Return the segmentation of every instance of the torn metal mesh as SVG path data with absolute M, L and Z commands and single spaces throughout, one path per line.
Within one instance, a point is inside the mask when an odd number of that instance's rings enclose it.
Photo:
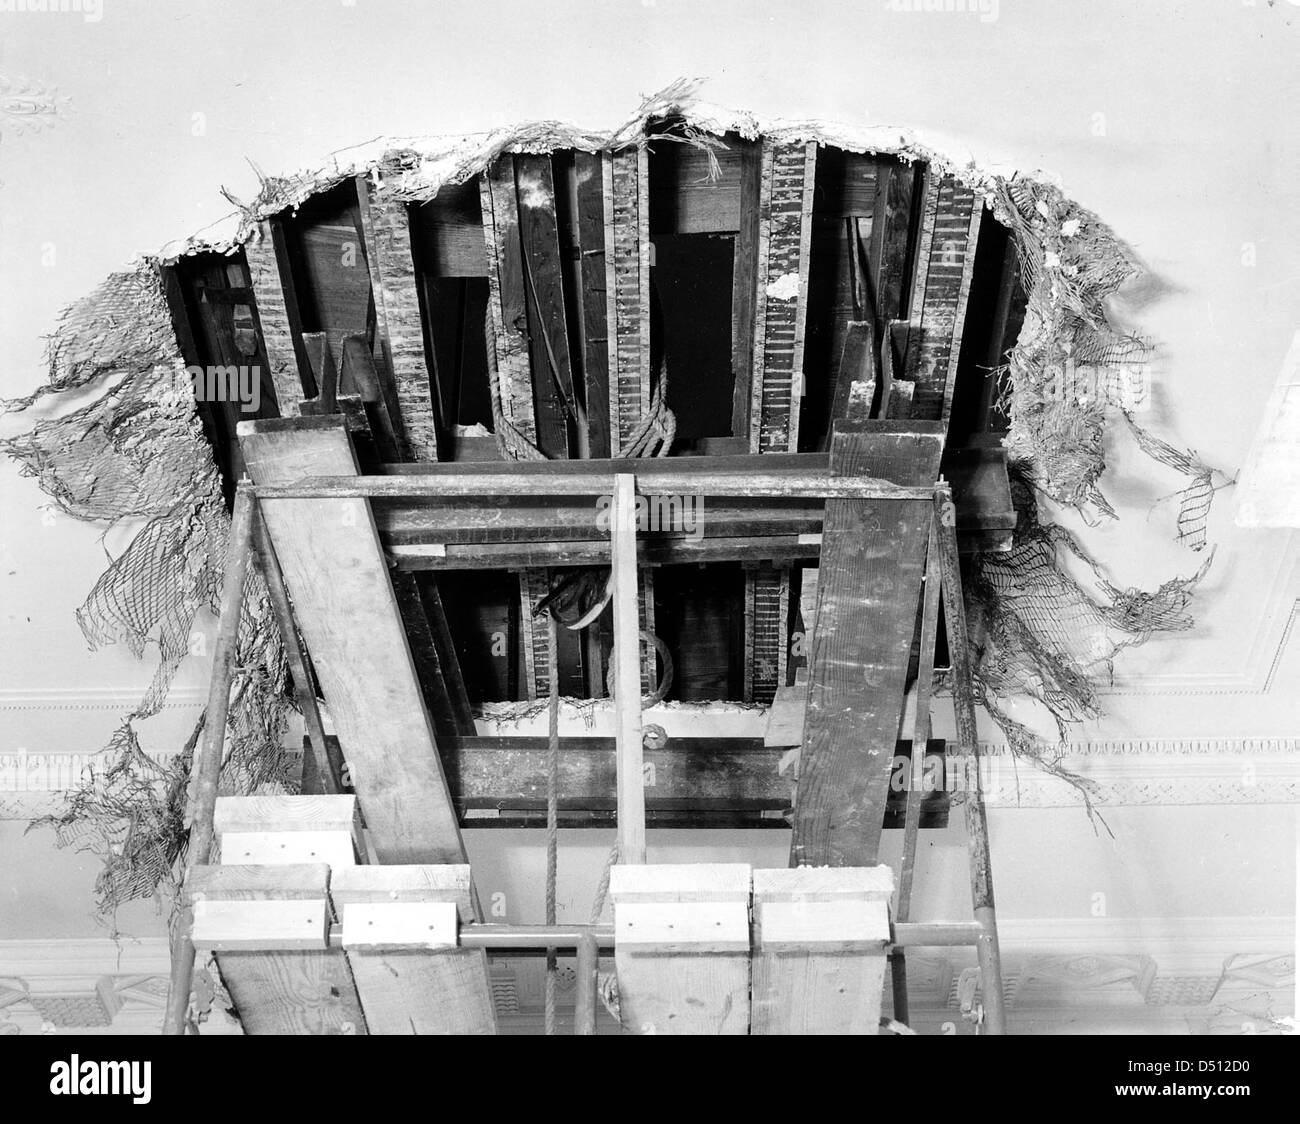
M 104 914 L 123 902 L 151 895 L 170 882 L 186 840 L 185 806 L 190 761 L 202 721 L 183 751 L 161 762 L 142 752 L 134 724 L 159 712 L 180 663 L 190 654 L 203 655 L 204 634 L 193 629 L 200 610 L 217 611 L 230 521 L 222 498 L 219 474 L 196 414 L 191 384 L 180 356 L 154 264 L 144 261 L 133 271 L 118 273 L 64 313 L 48 344 L 48 380 L 38 391 L 5 407 L 22 411 L 50 394 L 88 397 L 88 403 L 38 420 L 27 433 L 0 444 L 71 517 L 135 531 L 127 547 L 111 561 L 76 614 L 91 647 L 123 642 L 138 659 L 157 646 L 158 666 L 143 698 L 108 744 L 115 763 L 103 773 L 92 773 L 70 795 L 65 812 L 40 822 L 55 828 L 60 843 L 94 851 L 105 860 L 96 895 Z M 241 616 L 221 787 L 228 794 L 293 791 L 292 759 L 282 745 L 287 720 L 286 663 L 262 577 L 251 573 Z

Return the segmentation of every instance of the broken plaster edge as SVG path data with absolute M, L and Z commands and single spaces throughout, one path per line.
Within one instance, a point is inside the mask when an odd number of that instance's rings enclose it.
M 462 183 L 484 171 L 500 155 L 507 152 L 546 153 L 565 148 L 588 152 L 612 151 L 644 142 L 648 122 L 668 116 L 681 117 L 687 128 L 719 138 L 730 132 L 750 140 L 762 137 L 785 143 L 814 143 L 854 152 L 893 156 L 911 162 L 926 162 L 984 197 L 991 206 L 998 182 L 1025 178 L 1062 190 L 1060 176 L 1043 170 L 1025 171 L 1010 163 L 982 161 L 953 138 L 908 127 L 766 117 L 701 101 L 680 83 L 647 99 L 629 121 L 613 130 L 593 131 L 560 121 L 531 121 L 482 133 L 379 138 L 331 153 L 326 168 L 265 179 L 259 197 L 217 222 L 236 226 L 228 236 L 199 235 L 167 242 L 155 257 L 159 264 L 172 265 L 181 257 L 202 253 L 231 254 L 257 234 L 260 221 L 297 208 L 309 198 L 355 176 L 366 176 L 399 201 L 418 204 L 431 200 L 445 186 Z

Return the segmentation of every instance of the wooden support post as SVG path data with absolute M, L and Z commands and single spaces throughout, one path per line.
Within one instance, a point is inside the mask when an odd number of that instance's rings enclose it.
M 894 880 L 888 865 L 863 868 L 754 870 L 753 875 L 753 1034 L 878 1034 L 886 959 L 885 948 L 890 938 L 888 903 Z
M 382 183 L 361 174 L 355 180 L 376 317 L 376 351 L 382 356 L 385 378 L 380 378 L 384 404 L 400 450 L 410 459 L 436 461 L 438 445 L 430 373 L 426 359 L 416 271 L 412 255 L 409 219 L 406 203 L 392 198 Z
M 974 919 L 985 927 L 977 947 L 981 968 L 986 1027 L 989 1034 L 1006 1034 L 1006 1022 L 986 814 L 980 781 L 978 740 L 974 688 L 959 559 L 955 531 L 955 514 L 949 495 L 939 492 L 935 499 L 944 614 L 951 665 L 958 748 L 965 766 L 965 801 Z
M 491 335 L 489 355 L 493 358 L 500 391 L 500 402 L 503 416 L 530 441 L 537 440 L 529 352 L 527 302 L 513 161 L 509 155 L 502 155 L 482 176 L 480 186 L 484 237 L 488 269 Z
M 587 450 L 590 457 L 601 458 L 611 456 L 610 423 L 610 323 L 608 319 L 605 205 L 602 156 L 578 151 L 574 156 L 577 198 L 575 232 L 579 257 L 580 298 L 582 313 L 583 368 L 587 425 Z
M 266 354 L 281 417 L 296 416 L 304 397 L 304 385 L 299 365 L 294 336 L 297 328 L 297 308 L 280 219 L 274 218 L 259 221 L 257 236 L 249 240 L 244 246 Z
M 329 893 L 343 924 L 343 943 L 371 1034 L 496 1034 L 496 1023 L 485 950 L 455 947 L 457 921 L 463 924 L 474 919 L 470 872 L 467 865 L 437 866 L 360 866 L 334 872 Z M 410 913 L 434 903 L 447 903 L 452 909 L 451 947 L 421 948 L 403 925 L 403 912 Z M 430 920 L 416 917 L 426 933 Z
M 188 869 L 208 862 L 214 838 L 213 817 L 223 759 L 230 691 L 232 684 L 245 585 L 252 552 L 252 537 L 255 500 L 242 487 L 236 494 L 226 552 L 220 614 L 202 739 L 196 760 L 192 763 L 189 801 L 190 833 L 186 860 Z M 192 920 L 183 903 L 172 953 L 172 963 L 163 1033 L 178 1036 L 185 1033 L 194 965 L 194 948 L 190 932 Z
M 811 650 L 808 704 L 798 786 L 790 865 L 874 866 L 889 788 L 891 761 L 899 724 L 921 580 L 931 500 L 880 502 L 831 501 L 827 503 L 817 590 L 816 631 Z M 832 472 L 881 476 L 898 484 L 932 485 L 938 473 L 944 427 L 937 423 L 868 422 L 856 427 L 837 427 L 831 450 Z
M 746 1034 L 750 1019 L 750 942 L 749 925 L 750 867 L 743 864 L 693 864 L 685 865 L 616 866 L 611 870 L 610 895 L 614 910 L 616 971 L 618 977 L 621 1021 L 625 1034 Z
M 261 508 L 324 692 L 379 859 L 388 863 L 410 861 L 464 862 L 464 850 L 428 714 L 368 501 L 353 499 L 266 501 Z M 354 475 L 358 469 L 346 431 L 339 420 L 322 418 L 240 424 L 240 438 L 250 473 L 258 483 L 291 482 L 310 475 Z
M 617 776 L 619 855 L 621 863 L 637 864 L 645 862 L 645 799 L 643 769 L 639 620 L 637 597 L 636 524 L 634 476 L 624 474 L 616 477 L 611 512 L 611 553 L 613 576 L 614 669 L 615 723 L 617 746 Z
M 247 1034 L 366 1034 L 366 1024 L 344 952 L 329 948 L 326 931 L 332 918 L 328 908 L 329 865 L 322 864 L 197 866 L 186 882 L 186 893 L 198 915 L 195 931 L 195 945 L 215 951 L 220 972 Z
M 930 169 L 926 174 L 925 205 L 910 310 L 911 332 L 908 349 L 907 378 L 917 386 L 912 404 L 912 417 L 947 421 L 950 412 L 983 205 L 973 192 L 949 175 L 941 176 Z
M 609 368 L 611 423 L 611 451 L 616 455 L 623 451 L 650 405 L 650 246 L 648 228 L 648 166 L 645 148 L 635 147 L 604 155 L 605 229 L 609 322 L 613 327 L 609 347 Z

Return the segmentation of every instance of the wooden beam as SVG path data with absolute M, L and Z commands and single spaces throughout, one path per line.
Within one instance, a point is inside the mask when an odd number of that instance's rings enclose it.
M 687 865 L 616 866 L 611 870 L 610 895 L 614 910 L 616 967 L 619 989 L 621 1023 L 626 1034 L 746 1034 L 750 1019 L 750 971 L 748 917 L 750 867 L 742 864 L 691 864 Z
M 412 254 L 410 226 L 406 203 L 392 197 L 383 185 L 368 175 L 355 177 L 376 316 L 376 344 L 388 376 L 380 385 L 392 393 L 383 395 L 399 446 L 411 460 L 436 460 L 438 445 L 430 373 L 425 353 L 417 274 Z
M 791 853 L 791 866 L 874 866 L 889 786 L 890 760 L 898 731 L 919 596 L 931 505 L 918 501 L 891 503 L 834 501 L 827 504 L 818 581 L 816 621 L 809 672 L 809 694 Z M 837 430 L 832 441 L 832 470 L 848 476 L 868 472 L 908 485 L 931 485 L 937 477 L 944 435 L 943 424 L 870 422 Z
M 645 863 L 645 804 L 641 702 L 641 672 L 637 583 L 635 489 L 634 477 L 622 474 L 616 478 L 611 513 L 611 556 L 613 592 L 615 725 L 618 750 L 617 767 L 619 858 L 622 863 Z
M 886 959 L 885 947 L 890 938 L 888 900 L 893 888 L 892 870 L 886 865 L 866 868 L 755 870 L 753 874 L 753 1034 L 878 1034 Z
M 324 931 L 319 947 L 268 951 L 249 949 L 217 952 L 217 965 L 247 1034 L 366 1034 L 366 1024 L 349 967 L 341 950 L 326 948 Z M 326 864 L 295 864 L 287 865 L 198 866 L 191 871 L 186 882 L 186 895 L 195 906 L 205 902 L 224 907 L 233 903 L 300 903 L 310 910 L 327 901 L 330 869 Z M 260 933 L 260 940 L 275 940 L 274 934 Z M 222 932 L 227 947 L 236 942 Z
M 261 509 L 349 766 L 349 772 L 380 860 L 388 863 L 412 861 L 464 862 L 463 846 L 393 588 L 367 501 L 346 500 L 264 501 Z M 357 471 L 353 449 L 340 421 L 325 418 L 307 426 L 281 422 L 243 423 L 239 434 L 250 473 L 258 484 L 290 480 L 317 473 L 348 475 Z
M 758 289 L 763 151 L 762 141 L 737 141 L 738 169 L 738 209 L 733 264 L 732 321 L 732 368 L 734 381 L 732 435 L 748 443 L 756 372 L 755 363 L 755 313 Z
M 608 318 L 614 329 L 609 344 L 611 431 L 611 451 L 616 455 L 624 449 L 650 406 L 650 259 L 647 155 L 643 148 L 635 147 L 603 155 L 608 293 L 612 306 Z
M 305 395 L 295 342 L 298 314 L 292 278 L 289 272 L 281 222 L 277 217 L 259 221 L 256 236 L 245 243 L 244 248 L 261 329 L 263 346 L 269 365 L 280 415 L 287 418 L 296 415 Z
M 353 946 L 346 954 L 371 1034 L 496 1034 L 496 1021 L 485 950 L 477 949 L 360 949 Z M 428 903 L 450 903 L 463 924 L 475 918 L 469 866 L 465 865 L 440 866 L 399 865 L 395 866 L 361 866 L 334 872 L 329 893 L 343 924 L 345 942 L 349 935 L 349 910 L 374 905 Z
M 578 253 L 579 295 L 582 312 L 583 371 L 587 428 L 588 457 L 603 458 L 611 456 L 610 423 L 610 362 L 605 229 L 605 199 L 601 155 L 578 152 L 574 157 L 577 202 L 575 229 Z
M 570 444 L 570 420 L 576 421 L 576 399 L 565 304 L 563 274 L 556 209 L 555 180 L 550 156 L 521 154 L 513 158 L 530 344 L 533 396 L 539 448 L 551 459 L 570 457 L 576 451 Z
M 504 154 L 491 165 L 480 181 L 484 241 L 488 265 L 491 342 L 489 358 L 495 365 L 489 375 L 498 379 L 502 413 L 509 422 L 532 442 L 537 438 L 529 357 L 528 316 L 513 160 Z
M 948 420 L 950 412 L 983 205 L 982 200 L 952 176 L 926 171 L 925 207 L 910 309 L 911 335 L 908 348 L 907 379 L 917 385 L 911 411 L 916 418 Z
M 751 452 L 797 452 L 807 298 L 816 144 L 782 144 L 764 140 L 762 157 L 759 246 L 755 311 L 755 371 L 750 429 Z

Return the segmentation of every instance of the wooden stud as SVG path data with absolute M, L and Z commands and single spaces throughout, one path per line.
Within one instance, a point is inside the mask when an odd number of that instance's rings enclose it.
M 345 500 L 264 501 L 261 508 L 347 759 L 352 783 L 364 809 L 372 841 L 380 861 L 463 861 L 464 851 L 435 740 L 368 502 Z M 317 474 L 346 475 L 357 472 L 354 454 L 342 423 L 329 418 L 297 422 L 242 423 L 239 433 L 250 473 L 258 483 L 287 482 Z
M 632 475 L 616 476 L 611 513 L 611 555 L 613 589 L 615 725 L 616 729 L 619 854 L 622 863 L 645 863 L 645 797 L 643 773 L 643 745 L 641 703 L 641 670 L 637 586 L 635 484 Z
M 694 864 L 684 865 L 615 866 L 611 871 L 610 886 L 616 936 L 615 959 L 619 988 L 621 1021 L 625 1032 L 645 1034 L 746 1034 L 750 1014 L 748 909 L 751 869 L 745 864 Z

